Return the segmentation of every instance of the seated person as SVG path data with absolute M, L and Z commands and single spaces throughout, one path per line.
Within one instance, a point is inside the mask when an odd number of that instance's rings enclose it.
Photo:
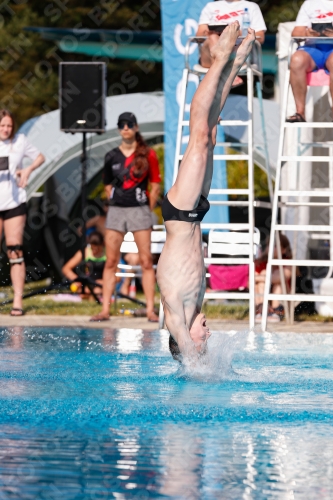
M 97 232 L 104 236 L 105 236 L 105 230 L 106 214 L 109 207 L 107 199 L 103 204 L 103 212 L 99 215 L 97 215 L 89 219 L 86 223 L 86 228 L 88 235 L 93 233 L 91 232 Z M 139 257 L 137 253 L 127 253 L 122 257 L 126 264 L 134 266 L 140 264 Z M 131 278 L 123 278 L 121 281 L 119 292 L 125 295 L 129 295 L 130 291 Z M 82 235 L 82 228 L 80 228 L 79 234 Z
M 102 278 L 104 266 L 106 261 L 104 240 L 102 234 L 96 231 L 89 235 L 87 239 L 88 243 L 86 248 L 85 259 L 87 263 L 90 278 L 97 283 L 102 284 Z M 82 260 L 82 256 L 81 249 L 75 253 L 75 255 L 63 266 L 62 271 L 64 275 L 68 280 L 73 281 L 78 277 L 78 273 L 74 272 Z M 78 281 L 73 284 L 77 287 L 77 292 L 81 294 L 82 298 L 91 298 L 90 290 L 86 287 L 82 290 L 82 284 Z M 95 287 L 94 292 L 99 295 L 101 295 L 102 289 L 101 287 Z
M 262 316 L 262 305 L 266 276 L 266 269 L 267 263 L 269 242 L 268 242 L 262 255 L 255 261 L 255 289 L 256 311 L 256 321 L 260 323 Z M 284 316 L 284 309 L 282 304 L 277 300 L 272 300 L 271 305 L 268 310 L 267 322 L 279 322 Z M 280 271 L 278 266 L 273 266 L 271 276 L 271 293 L 282 294 L 282 287 L 280 277 Z M 284 235 L 280 234 L 280 238 L 282 259 L 292 259 L 292 254 L 288 238 Z M 286 284 L 287 292 L 290 292 L 291 266 L 283 266 L 283 268 Z M 277 250 L 275 247 L 274 254 L 274 259 L 278 258 L 277 254 Z
M 225 24 L 229 24 L 234 21 L 238 21 L 242 30 L 243 18 L 246 8 L 248 12 L 250 21 L 250 28 L 255 30 L 257 39 L 261 44 L 264 43 L 266 27 L 260 8 L 256 3 L 245 0 L 218 0 L 220 1 L 210 2 L 205 6 L 200 15 L 199 24 L 196 36 L 205 36 L 209 37 L 214 32 L 209 30 L 209 25 Z M 212 61 L 210 53 L 208 39 L 202 45 L 201 50 L 200 63 L 203 67 L 208 68 L 212 65 Z M 238 76 L 234 79 L 233 87 L 243 83 L 243 80 Z M 242 33 L 243 36 L 247 34 Z
M 86 230 L 89 232 L 90 229 L 90 235 L 92 231 L 96 231 L 100 233 L 104 238 L 105 234 L 105 228 L 106 216 L 108 208 L 108 204 L 107 200 L 103 202 L 103 209 L 102 209 L 100 214 L 93 217 L 89 219 L 86 223 Z
M 331 44 L 315 43 L 311 41 L 307 41 L 305 45 L 301 47 L 292 55 L 290 65 L 290 81 L 296 105 L 296 113 L 285 121 L 292 123 L 305 121 L 305 108 L 307 88 L 307 73 L 320 69 L 324 69 L 330 76 L 331 80 L 330 91 L 333 97 L 333 40 Z M 296 25 L 292 33 L 292 37 L 333 37 L 333 27 L 320 32 L 313 29 L 313 25 L 317 23 L 332 23 L 333 19 L 333 4 L 332 0 L 306 0 L 302 5 L 296 19 Z

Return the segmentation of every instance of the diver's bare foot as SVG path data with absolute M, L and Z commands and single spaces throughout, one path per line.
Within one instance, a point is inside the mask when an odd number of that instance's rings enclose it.
M 228 27 L 222 32 L 220 36 L 216 35 L 212 35 L 209 37 L 210 47 L 210 53 L 213 60 L 218 59 L 232 58 L 232 53 L 234 49 L 237 39 L 240 34 L 240 26 L 238 20 L 226 26 Z
M 236 51 L 235 60 L 235 64 L 241 67 L 244 63 L 251 52 L 254 43 L 256 38 L 255 37 L 255 32 L 253 29 L 249 28 L 248 30 L 248 34 L 244 39 L 237 49 Z

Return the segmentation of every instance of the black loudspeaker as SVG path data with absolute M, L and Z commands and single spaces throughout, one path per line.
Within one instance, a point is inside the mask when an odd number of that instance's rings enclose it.
M 102 62 L 65 62 L 60 64 L 59 73 L 59 89 L 60 127 L 62 131 L 74 133 L 77 132 L 90 132 L 101 133 L 105 132 L 106 123 L 105 118 L 106 74 L 106 64 Z

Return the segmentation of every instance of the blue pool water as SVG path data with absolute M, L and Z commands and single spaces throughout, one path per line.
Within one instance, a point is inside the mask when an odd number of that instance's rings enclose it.
M 209 358 L 197 370 L 181 369 L 168 353 L 168 335 L 164 332 L 147 333 L 140 330 L 91 330 L 35 328 L 0 329 L 0 499 L 136 499 L 165 498 L 187 500 L 333 499 L 333 335 L 268 334 L 256 335 L 245 332 L 215 332 L 210 340 Z

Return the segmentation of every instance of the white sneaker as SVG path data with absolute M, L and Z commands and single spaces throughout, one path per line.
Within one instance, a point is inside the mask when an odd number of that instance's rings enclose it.
M 267 317 L 267 322 L 270 323 L 279 323 L 280 321 L 280 316 L 274 313 L 269 313 Z
M 257 323 L 261 323 L 262 319 L 262 310 L 263 304 L 261 303 L 256 305 L 256 309 L 255 311 L 256 313 L 255 318 L 255 322 Z

